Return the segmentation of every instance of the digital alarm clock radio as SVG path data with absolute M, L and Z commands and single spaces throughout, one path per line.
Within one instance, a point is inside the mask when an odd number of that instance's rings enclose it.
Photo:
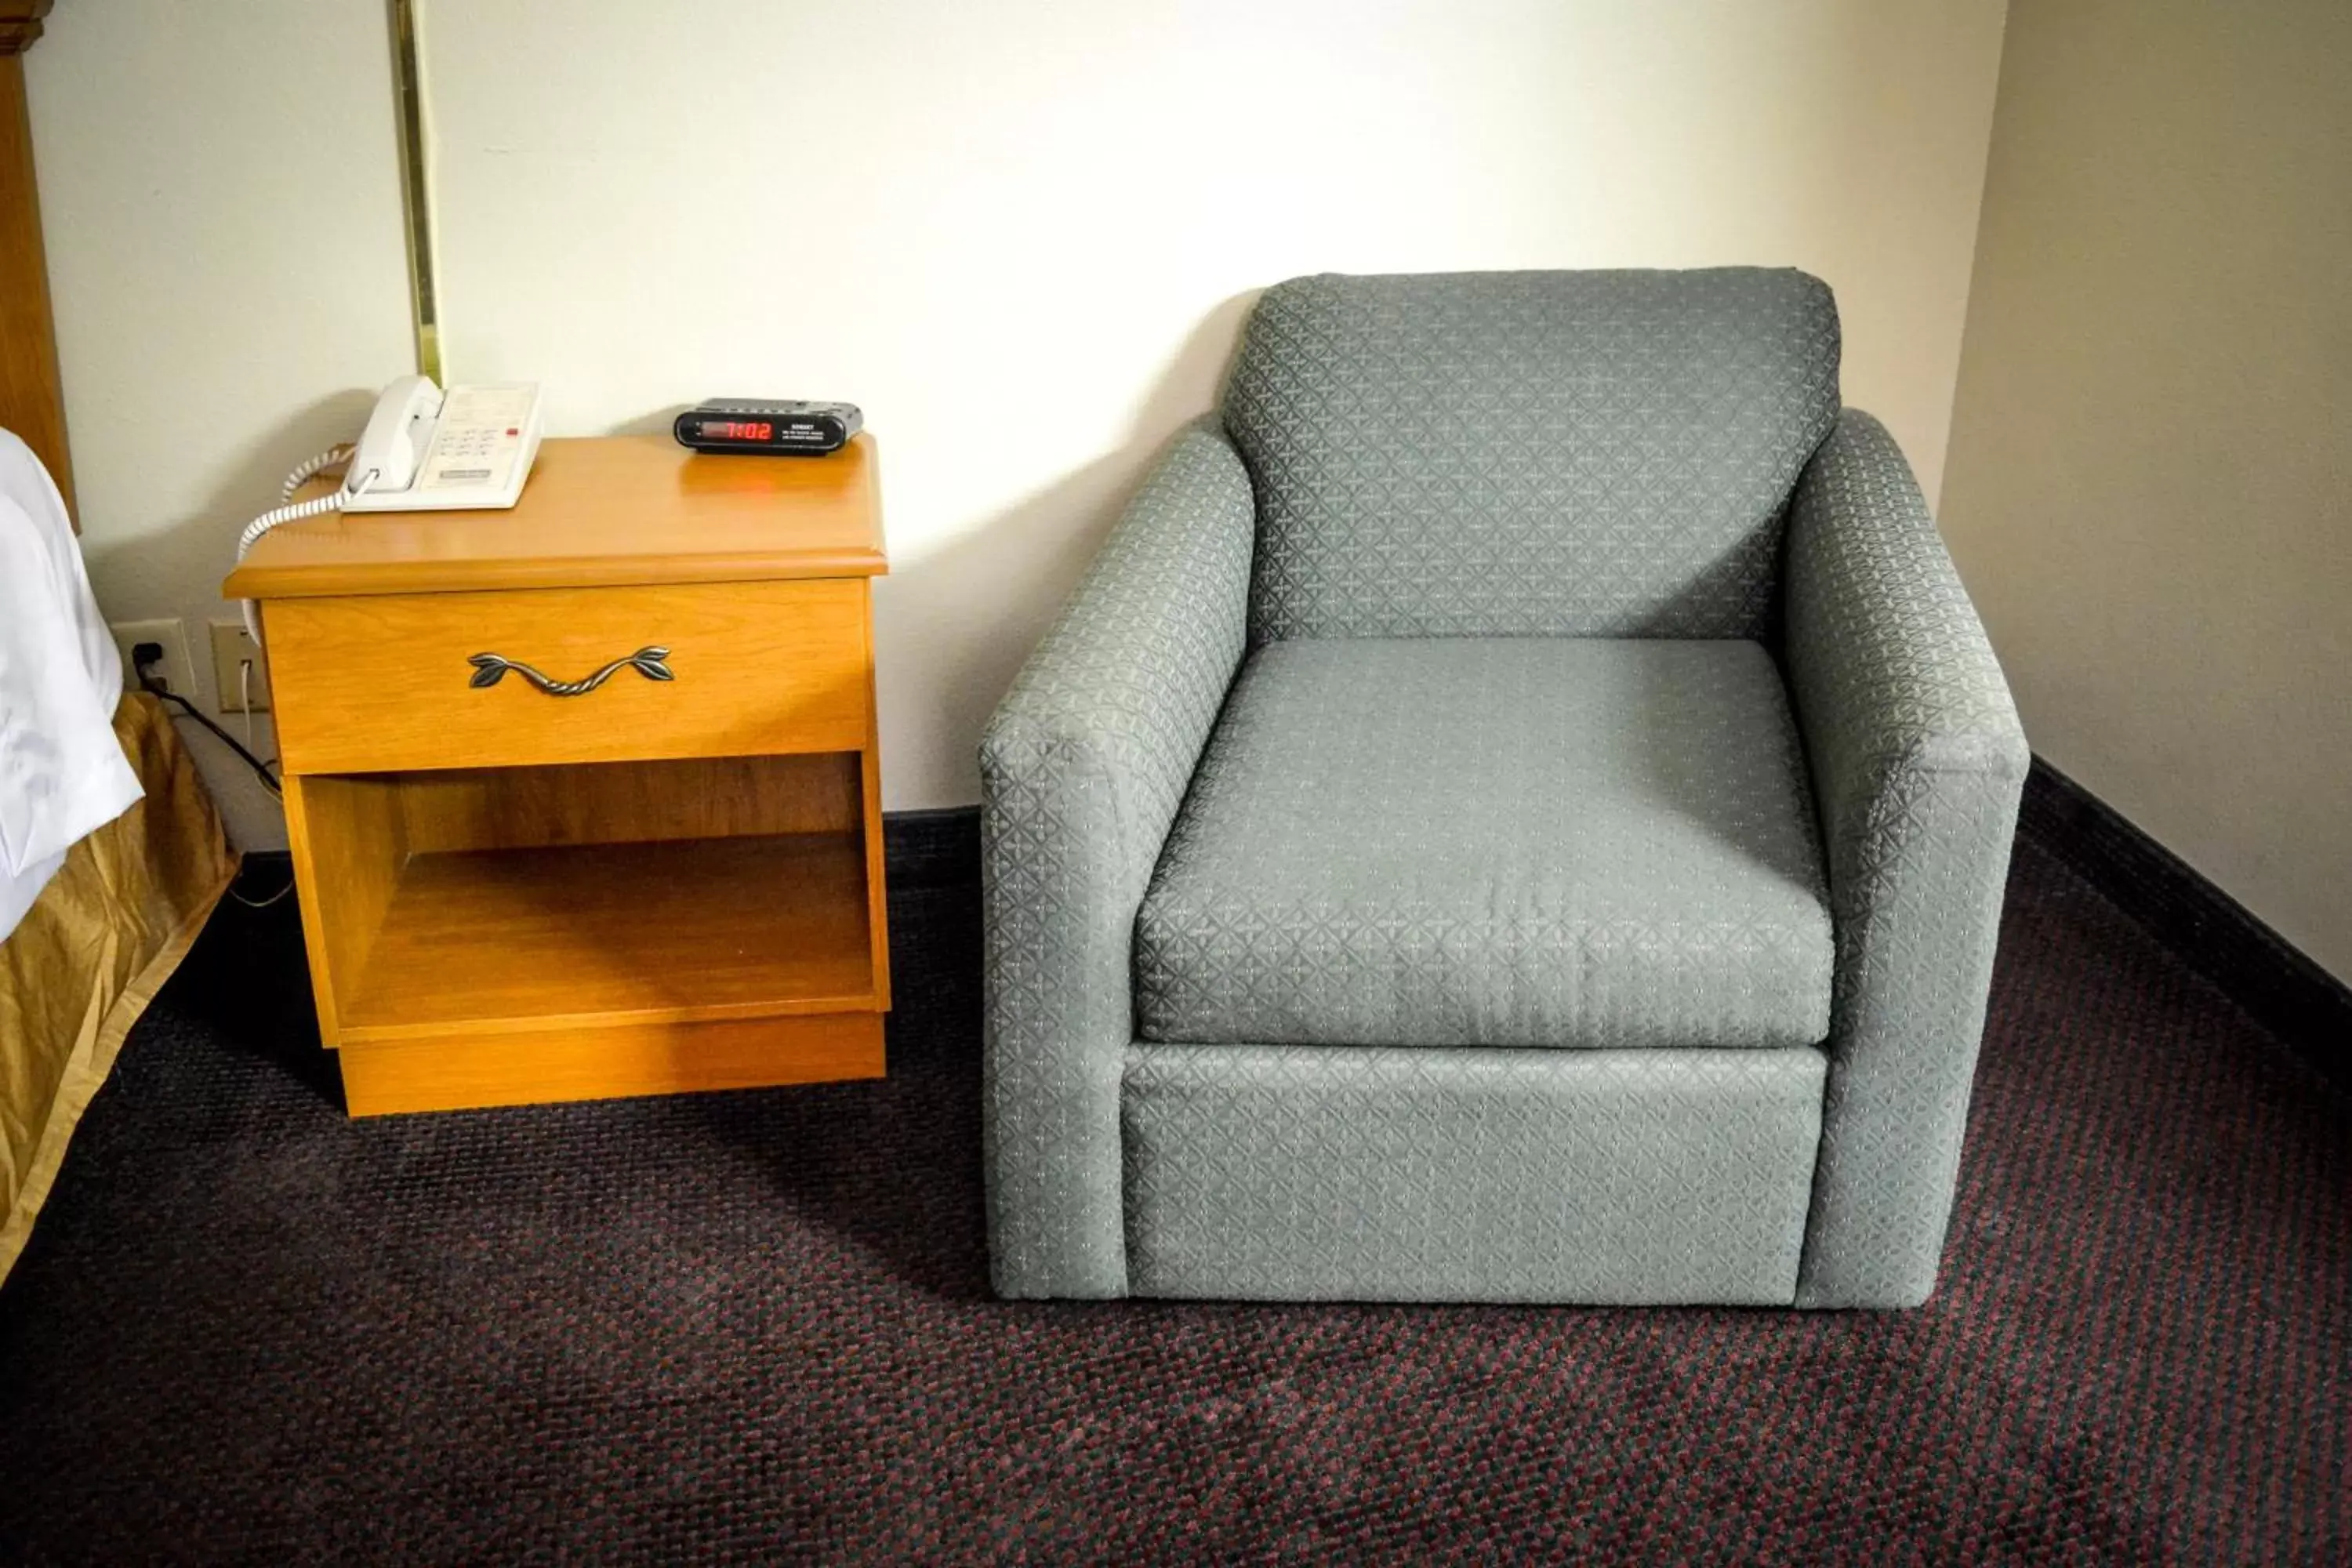
M 740 399 L 709 399 L 679 415 L 673 425 L 674 437 L 681 444 L 700 452 L 777 455 L 824 455 L 841 448 L 863 426 L 859 407 L 847 403 Z

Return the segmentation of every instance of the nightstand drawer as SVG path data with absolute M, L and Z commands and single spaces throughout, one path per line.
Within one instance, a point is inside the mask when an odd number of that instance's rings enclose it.
M 860 578 L 270 600 L 264 608 L 275 716 L 286 771 L 321 773 L 854 750 L 867 743 L 871 684 L 866 583 Z

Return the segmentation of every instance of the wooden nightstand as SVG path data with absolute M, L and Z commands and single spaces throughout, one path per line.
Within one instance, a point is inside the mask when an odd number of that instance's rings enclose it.
M 352 1115 L 880 1077 L 889 997 L 868 581 L 885 571 L 872 439 L 864 437 L 823 459 L 692 455 L 663 437 L 547 440 L 515 510 L 332 516 L 286 526 L 264 538 L 224 585 L 228 596 L 260 599 L 293 857 L 322 1038 L 338 1055 Z

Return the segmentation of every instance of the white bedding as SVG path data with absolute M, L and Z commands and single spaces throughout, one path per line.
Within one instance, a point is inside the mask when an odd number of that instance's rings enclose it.
M 45 468 L 18 437 L 0 430 L 0 940 L 5 940 L 78 839 L 118 816 L 141 797 L 141 785 L 111 729 L 111 718 L 122 690 L 120 658 L 90 591 L 79 550 L 58 489 Z

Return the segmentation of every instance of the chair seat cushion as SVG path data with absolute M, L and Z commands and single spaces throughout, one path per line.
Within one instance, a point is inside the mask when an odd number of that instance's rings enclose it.
M 1833 952 L 1820 844 L 1802 757 L 1777 667 L 1750 641 L 1515 639 L 1306 639 L 1268 644 L 1245 662 L 1143 900 L 1136 934 L 1138 1028 L 1144 1040 L 1221 1044 L 1609 1047 L 1776 1047 L 1818 1044 L 1827 1037 Z

